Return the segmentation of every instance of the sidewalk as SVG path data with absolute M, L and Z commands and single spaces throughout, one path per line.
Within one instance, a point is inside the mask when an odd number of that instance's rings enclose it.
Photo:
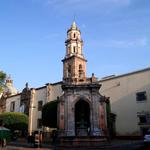
M 143 145 L 143 140 L 123 140 L 115 139 L 113 140 L 112 140 L 110 144 L 112 148 L 113 147 L 117 147 L 125 145 L 133 145 L 131 144 L 138 145 Z
M 29 148 L 33 149 L 33 144 L 28 143 L 26 140 L 16 140 L 18 141 L 13 141 L 8 143 L 8 146 L 14 146 L 12 147 L 16 146 L 14 147 L 20 147 Z M 42 148 L 54 149 L 53 148 L 54 146 L 49 143 L 42 143 Z
M 141 140 L 122 140 L 114 139 L 116 140 L 112 140 L 109 144 L 107 142 L 107 144 L 102 146 L 101 148 L 106 149 L 113 149 L 128 145 L 142 145 L 143 143 L 143 141 Z M 21 146 L 21 150 L 24 149 L 33 149 L 33 144 L 32 146 L 28 143 L 25 141 L 13 141 L 15 142 L 11 142 L 8 144 L 8 148 L 12 146 L 16 148 L 10 150 L 12 150 L 19 150 Z M 51 143 L 43 143 L 42 145 L 42 149 L 41 147 L 40 150 L 44 149 L 45 150 L 63 149 L 85 149 L 82 147 L 83 148 L 77 147 L 73 147 L 69 148 L 65 147 L 62 148 L 58 146 L 58 147 L 53 146 Z M 96 149 L 99 147 L 95 147 Z M 90 148 L 89 146 L 88 149 Z M 18 146 L 18 149 L 17 148 Z

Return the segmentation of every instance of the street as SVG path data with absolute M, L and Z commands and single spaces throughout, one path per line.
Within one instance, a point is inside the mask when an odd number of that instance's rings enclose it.
M 17 146 L 13 146 L 9 145 L 5 148 L 1 148 L 0 150 L 34 150 L 32 149 L 37 150 L 52 150 L 54 149 L 48 148 L 33 148 L 27 147 Z
M 58 147 L 52 148 L 54 147 L 44 148 L 46 147 L 42 148 L 31 148 L 28 146 L 21 146 L 21 145 L 19 146 L 9 145 L 5 148 L 2 149 L 5 150 L 34 150 L 32 149 L 39 150 L 101 150 L 99 149 L 108 150 L 149 150 L 150 148 L 150 147 L 145 147 L 143 143 L 141 142 L 130 142 L 126 143 L 121 143 L 113 144 L 115 143 L 101 147 L 81 147 L 83 148 L 79 147 L 81 148 L 77 147 L 73 147 L 69 148 L 65 147 L 61 148 L 63 147 Z M 0 150 L 2 150 L 1 148 Z

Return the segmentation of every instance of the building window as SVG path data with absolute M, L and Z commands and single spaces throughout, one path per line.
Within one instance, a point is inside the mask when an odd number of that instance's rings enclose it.
M 38 101 L 38 111 L 42 111 L 43 101 Z
M 80 63 L 79 68 L 79 78 L 83 78 L 83 74 L 82 65 Z
M 42 126 L 42 119 L 37 119 L 37 128 L 41 128 Z
M 68 78 L 71 77 L 71 65 L 69 63 L 68 67 L 67 76 Z
M 82 70 L 82 65 L 80 63 L 79 68 L 79 70 Z
M 74 39 L 76 35 L 75 34 L 74 32 Z
M 146 116 L 139 116 L 140 123 L 147 123 L 147 121 Z
M 146 92 L 147 91 L 142 91 L 144 92 L 140 92 L 136 93 L 136 100 L 139 101 L 145 101 L 147 99 Z
M 76 47 L 74 45 L 73 47 L 73 51 L 75 54 L 76 50 Z
M 14 101 L 10 103 L 10 112 L 14 112 L 15 110 L 15 101 Z
M 139 125 L 145 125 L 143 124 L 147 125 L 150 124 L 150 112 L 148 111 L 140 111 L 142 112 L 137 112 L 137 115 L 139 119 Z

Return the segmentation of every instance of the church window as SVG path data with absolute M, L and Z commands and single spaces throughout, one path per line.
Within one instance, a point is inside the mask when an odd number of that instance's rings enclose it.
M 140 101 L 138 102 L 143 101 L 147 100 L 147 98 L 146 91 L 142 91 L 144 92 L 140 92 L 136 93 L 136 101 Z
M 44 101 L 38 101 L 38 111 L 41 111 L 42 110 L 43 102 Z
M 15 110 L 15 101 L 14 101 L 10 103 L 10 112 L 14 112 Z
M 82 66 L 80 63 L 79 68 L 79 78 L 82 78 L 83 77 L 83 73 Z
M 82 69 L 82 65 L 80 63 L 79 68 L 80 71 Z
M 69 77 L 71 76 L 71 65 L 68 65 L 68 70 L 67 74 L 68 72 L 67 77 Z
M 74 39 L 76 35 L 75 34 L 74 32 Z
M 73 47 L 73 51 L 75 54 L 76 50 L 76 47 L 74 45 Z

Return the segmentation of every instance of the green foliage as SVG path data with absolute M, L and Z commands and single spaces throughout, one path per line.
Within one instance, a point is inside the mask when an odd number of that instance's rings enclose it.
M 107 102 L 106 105 L 107 119 L 107 124 L 109 128 L 114 121 L 115 123 L 116 115 L 115 114 L 111 112 L 111 107 L 110 102 Z
M 106 103 L 106 107 L 107 119 L 107 125 L 109 132 L 111 138 L 115 137 L 116 133 L 115 126 L 116 116 L 117 115 L 111 112 L 111 107 L 109 99 Z
M 42 113 L 42 122 L 43 126 L 54 128 L 57 128 L 57 107 L 58 101 L 54 100 L 56 101 L 53 101 L 49 102 L 43 106 Z
M 6 113 L 1 113 L 0 116 L 0 122 L 3 122 L 3 125 L 11 130 L 20 130 L 22 131 L 27 130 L 28 126 L 28 116 L 22 113 L 18 112 L 4 112 Z
M 2 93 L 4 85 L 5 80 L 6 78 L 6 74 L 4 72 L 0 71 L 0 93 Z

